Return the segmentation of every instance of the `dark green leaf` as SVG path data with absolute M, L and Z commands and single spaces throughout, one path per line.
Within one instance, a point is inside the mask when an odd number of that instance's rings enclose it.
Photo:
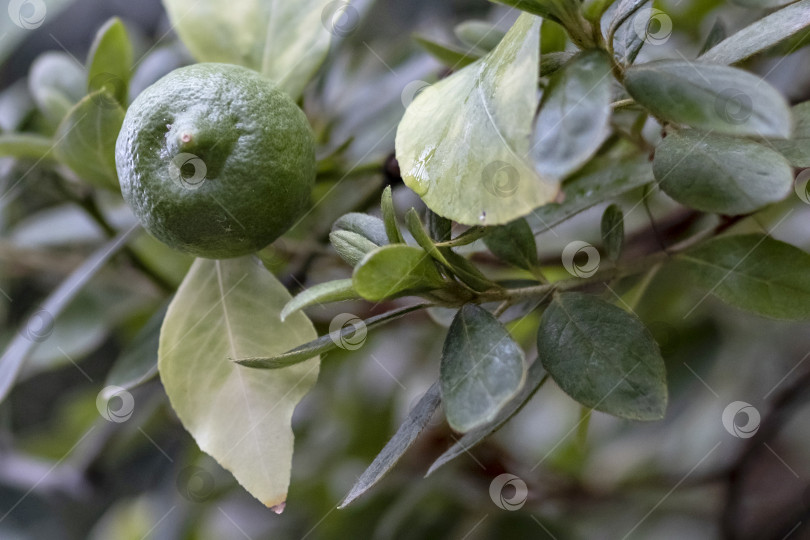
M 448 421 L 453 430 L 464 433 L 494 420 L 499 412 L 518 392 L 525 381 L 526 371 L 523 351 L 497 319 L 486 310 L 474 304 L 465 304 L 459 311 L 450 327 L 444 344 L 440 369 L 441 396 Z
M 810 255 L 793 246 L 766 236 L 754 234 L 723 237 L 711 240 L 676 256 L 676 263 L 697 286 L 736 307 L 775 319 L 803 320 L 810 318 Z
M 732 215 L 738 215 L 752 212 L 768 204 L 783 200 L 791 191 L 793 176 L 790 165 L 778 152 L 752 141 L 685 130 L 670 133 L 656 149 L 654 165 L 654 173 L 662 190 L 678 202 L 701 211 Z
M 354 288 L 364 299 L 377 301 L 408 293 L 426 291 L 442 287 L 444 283 L 430 256 L 422 249 L 405 245 L 395 244 L 380 247 L 367 254 L 354 270 L 353 277 Z
M 604 248 L 610 260 L 617 261 L 620 257 L 624 241 L 624 217 L 621 208 L 615 204 L 611 204 L 605 211 L 602 217 L 601 224 L 601 231 Z
M 570 179 L 563 184 L 563 203 L 551 203 L 534 210 L 526 219 L 535 235 L 547 231 L 578 213 L 607 200 L 618 197 L 634 189 L 654 181 L 652 166 L 647 159 L 643 158 L 617 163 L 613 160 L 595 160 L 594 167 L 588 166 L 588 170 Z
M 792 109 L 793 117 L 795 122 L 793 136 L 788 140 L 784 140 L 776 139 L 769 141 L 771 145 L 784 155 L 791 163 L 795 167 L 810 167 L 810 101 L 796 105 Z
M 631 67 L 626 71 L 625 87 L 636 101 L 664 120 L 726 134 L 786 138 L 790 136 L 792 124 L 789 108 L 783 96 L 765 81 L 747 72 L 731 67 L 677 60 L 662 60 Z
M 499 429 L 516 414 L 520 411 L 547 379 L 548 375 L 541 362 L 537 360 L 528 367 L 526 381 L 520 391 L 508 404 L 503 407 L 495 419 L 491 422 L 469 431 L 460 438 L 432 464 L 426 475 L 430 475 L 441 466 L 467 452 Z
M 409 413 L 402 425 L 356 482 L 337 508 L 344 508 L 377 484 L 396 464 L 407 450 L 411 447 L 431 419 L 441 401 L 439 383 L 433 384 Z
M 366 332 L 414 311 L 426 308 L 430 304 L 418 304 L 401 308 L 363 320 L 361 324 L 352 324 L 344 325 L 339 329 L 281 354 L 264 357 L 237 358 L 233 360 L 237 363 L 246 367 L 262 369 L 277 369 L 296 364 L 340 347 L 345 348 L 341 345 L 349 338 L 353 337 L 358 331 Z
M 92 185 L 118 191 L 119 187 L 115 162 L 115 145 L 125 114 L 120 105 L 105 91 L 101 90 L 85 97 L 73 108 L 59 126 L 55 138 L 56 142 L 55 151 L 57 158 L 73 170 L 78 176 Z
M 280 314 L 280 317 L 282 322 L 290 315 L 306 307 L 316 304 L 322 304 L 353 299 L 358 299 L 359 295 L 354 291 L 352 279 L 342 279 L 322 283 L 315 285 L 304 290 L 297 295 L 286 304 Z
M 132 49 L 126 29 L 120 19 L 114 17 L 105 23 L 98 31 L 90 50 L 87 63 L 88 71 L 88 92 L 92 93 L 98 90 L 105 90 L 117 100 L 122 106 L 126 108 L 128 93 L 128 88 L 133 58 Z
M 452 221 L 437 214 L 428 209 L 426 213 L 426 218 L 428 230 L 431 238 L 438 243 L 442 242 L 446 242 L 451 239 L 452 231 Z
M 802 0 L 775 12 L 757 21 L 722 41 L 700 56 L 700 61 L 731 65 L 746 59 L 796 34 L 810 25 L 810 0 Z
M 609 59 L 603 52 L 589 51 L 581 54 L 552 77 L 544 93 L 533 134 L 532 160 L 540 174 L 563 179 L 582 166 L 598 149 L 609 133 L 609 122 L 611 115 L 611 71 Z
M 537 248 L 534 236 L 530 227 L 525 219 L 520 219 L 503 226 L 493 227 L 484 238 L 484 242 L 489 250 L 500 259 L 508 263 L 527 270 L 534 268 L 537 264 Z
M 123 351 L 108 374 L 104 386 L 117 386 L 128 390 L 138 386 L 151 379 L 157 374 L 158 351 L 160 331 L 168 306 L 168 302 L 156 311 L 143 327 L 137 332 L 129 347 Z
M 595 296 L 578 293 L 563 293 L 556 296 L 544 314 L 538 335 L 538 353 L 550 375 L 563 391 L 585 406 L 624 418 L 636 420 L 655 420 L 663 417 L 666 409 L 667 393 L 664 364 L 657 344 L 645 327 L 635 316 Z

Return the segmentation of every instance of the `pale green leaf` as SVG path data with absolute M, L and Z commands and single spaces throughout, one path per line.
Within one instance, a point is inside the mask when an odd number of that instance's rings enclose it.
M 708 241 L 676 256 L 676 265 L 683 270 L 685 275 L 701 289 L 715 295 L 725 302 L 741 309 L 774 319 L 805 320 L 810 318 L 810 254 L 793 246 L 766 236 L 754 234 L 722 237 Z
M 595 296 L 578 293 L 563 293 L 556 296 L 543 315 L 537 339 L 539 356 L 550 375 L 563 391 L 585 406 L 617 416 L 635 420 L 656 420 L 663 417 L 666 409 L 667 393 L 664 363 L 658 346 L 650 333 L 635 316 Z
M 133 59 L 132 47 L 125 27 L 120 19 L 114 17 L 102 26 L 97 33 L 88 55 L 87 67 L 88 91 L 93 92 L 104 89 L 118 101 L 123 106 L 127 105 L 128 89 Z
M 480 49 L 487 52 L 495 48 L 504 37 L 505 33 L 490 23 L 485 21 L 475 20 L 467 20 L 455 26 L 454 32 L 461 42 L 470 47 Z
M 251 68 L 262 73 L 275 81 L 295 99 L 299 96 L 326 56 L 331 38 L 330 30 L 339 36 L 352 29 L 337 27 L 335 18 L 345 17 L 355 27 L 359 18 L 358 12 L 348 4 L 338 13 L 329 13 L 331 0 L 242 0 L 238 2 L 223 0 L 196 0 L 192 6 L 184 0 L 162 0 L 167 12 L 182 41 L 199 61 L 231 63 Z
M 332 231 L 338 231 L 342 230 L 351 232 L 362 235 L 373 243 L 378 246 L 384 245 L 388 243 L 388 239 L 385 226 L 381 219 L 364 213 L 353 212 L 344 215 L 337 219 L 333 224 Z
M 386 186 L 381 197 L 381 211 L 383 218 L 387 239 L 391 244 L 404 243 L 404 240 L 398 226 L 392 196 L 392 191 L 390 186 Z
M 158 364 L 161 380 L 173 408 L 200 448 L 233 474 L 242 486 L 265 505 L 279 511 L 286 499 L 290 476 L 293 446 L 291 419 L 295 406 L 316 382 L 320 360 L 313 359 L 298 365 L 275 370 L 250 370 L 231 362 L 233 358 L 279 353 L 315 337 L 316 333 L 309 319 L 303 313 L 296 313 L 282 323 L 278 315 L 291 297 L 282 284 L 253 257 L 223 260 L 196 259 L 169 307 L 161 332 Z
M 464 433 L 494 420 L 503 407 L 518 393 L 525 381 L 526 373 L 524 353 L 500 322 L 488 311 L 474 304 L 465 304 L 458 312 L 451 325 L 444 344 L 440 369 L 440 379 L 442 400 L 448 422 L 454 430 Z
M 528 163 L 532 119 L 537 105 L 537 89 L 540 19 L 525 14 L 520 17 L 497 47 L 485 57 L 422 91 L 407 109 L 397 131 L 396 153 L 405 183 L 420 195 L 429 208 L 439 215 L 467 225 L 493 225 L 506 223 L 524 215 L 555 197 L 559 187 L 555 180 L 540 178 Z
M 442 44 L 420 35 L 414 35 L 413 38 L 416 43 L 433 57 L 445 65 L 453 69 L 460 69 L 478 60 L 481 56 L 481 52 L 476 50 L 467 50 L 448 44 Z
M 562 179 L 579 168 L 594 155 L 610 132 L 612 79 L 609 58 L 601 51 L 588 51 L 581 54 L 552 77 L 544 93 L 534 130 L 533 144 L 531 153 L 534 164 L 539 174 Z
M 355 291 L 367 300 L 376 301 L 404 294 L 426 291 L 442 287 L 444 283 L 432 259 L 427 252 L 419 248 L 400 244 L 393 244 L 380 247 L 367 254 L 354 270 L 353 281 Z
M 119 104 L 103 89 L 85 97 L 73 108 L 59 126 L 55 138 L 55 153 L 58 159 L 67 165 L 82 179 L 95 186 L 115 190 L 119 190 L 115 161 L 115 144 L 124 119 L 125 113 Z
M 731 215 L 738 215 L 752 212 L 768 204 L 782 200 L 790 194 L 793 181 L 792 169 L 786 159 L 777 152 L 765 146 L 752 141 L 686 130 L 678 132 L 671 132 L 656 149 L 654 164 L 654 173 L 662 190 L 678 202 L 701 211 Z
M 53 158 L 51 151 L 53 148 L 53 141 L 49 138 L 38 135 L 21 133 L 2 133 L 0 136 L 0 157 L 10 157 L 26 159 L 32 159 Z
M 801 0 L 766 16 L 725 39 L 700 56 L 700 61 L 731 65 L 746 59 L 796 34 L 810 25 L 810 0 Z
M 803 168 L 810 167 L 810 101 L 793 106 L 792 110 L 794 121 L 794 131 L 792 136 L 789 140 L 775 139 L 768 142 L 787 158 L 794 167 L 799 167 Z
M 160 330 L 168 308 L 168 302 L 152 315 L 145 325 L 136 333 L 129 346 L 124 349 L 108 374 L 104 386 L 117 386 L 128 390 L 140 385 L 156 376 L 158 371 L 158 354 Z
M 76 60 L 66 53 L 53 51 L 49 51 L 39 56 L 31 65 L 28 78 L 28 84 L 31 97 L 45 117 L 54 125 L 58 124 L 68 112 L 86 93 L 86 77 L 83 67 Z
M 354 290 L 352 283 L 352 279 L 342 279 L 322 283 L 315 285 L 304 290 L 289 301 L 284 307 L 280 315 L 282 321 L 292 314 L 311 305 L 328 303 L 360 298 Z
M 790 136 L 792 129 L 792 121 L 788 104 L 778 91 L 762 79 L 745 71 L 727 66 L 676 60 L 661 60 L 628 68 L 624 82 L 626 89 L 635 100 L 660 118 L 668 121 L 726 134 L 786 138 Z

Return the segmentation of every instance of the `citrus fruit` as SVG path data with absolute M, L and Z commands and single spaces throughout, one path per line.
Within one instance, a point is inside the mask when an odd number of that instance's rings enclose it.
M 116 146 L 116 166 L 124 198 L 150 233 L 171 247 L 203 258 L 226 258 L 249 254 L 264 247 L 288 230 L 303 213 L 309 203 L 316 167 L 313 135 L 305 115 L 289 96 L 255 71 L 229 64 L 202 63 L 174 70 L 143 91 L 128 109 Z

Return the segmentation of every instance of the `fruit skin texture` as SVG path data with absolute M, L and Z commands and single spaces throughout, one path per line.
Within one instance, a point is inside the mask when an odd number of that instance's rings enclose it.
M 174 70 L 141 93 L 128 110 L 116 144 L 116 165 L 123 196 L 148 232 L 171 247 L 200 257 L 220 259 L 245 255 L 261 249 L 287 231 L 307 208 L 316 172 L 315 143 L 307 118 L 289 96 L 255 71 L 229 64 L 201 63 Z

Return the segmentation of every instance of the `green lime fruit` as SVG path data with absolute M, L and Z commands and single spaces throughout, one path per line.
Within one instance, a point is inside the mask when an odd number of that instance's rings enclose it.
M 308 205 L 316 172 L 314 139 L 305 115 L 289 96 L 255 71 L 229 64 L 202 63 L 174 70 L 141 93 L 128 109 L 116 146 L 116 165 L 123 196 L 147 230 L 170 247 L 204 258 L 228 258 L 252 253 L 266 246 L 284 233 L 301 217 Z

